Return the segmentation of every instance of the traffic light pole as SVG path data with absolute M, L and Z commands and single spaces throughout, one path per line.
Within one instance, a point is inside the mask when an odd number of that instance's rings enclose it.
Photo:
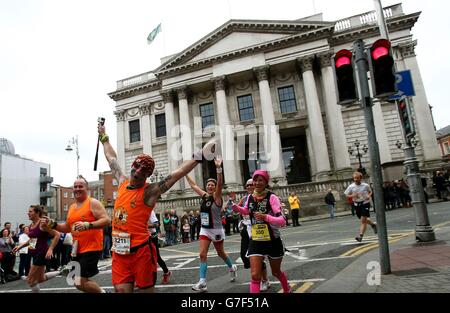
M 355 63 L 357 67 L 357 73 L 360 87 L 363 111 L 364 111 L 365 121 L 368 132 L 368 144 L 371 157 L 371 169 L 373 182 L 377 224 L 378 228 L 378 235 L 381 273 L 384 275 L 391 273 L 389 250 L 385 210 L 385 206 L 382 188 L 382 178 L 381 165 L 378 142 L 377 142 L 372 109 L 372 103 L 367 76 L 368 69 L 367 64 L 367 57 L 365 50 L 364 42 L 361 40 L 356 40 L 353 45 L 353 49 L 355 56 Z

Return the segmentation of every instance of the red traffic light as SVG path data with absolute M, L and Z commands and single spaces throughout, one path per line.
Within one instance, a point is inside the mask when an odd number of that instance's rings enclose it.
M 390 50 L 391 45 L 390 41 L 389 41 L 385 39 L 380 39 L 375 42 L 372 47 L 371 52 L 373 60 L 375 60 L 375 61 L 384 56 L 388 56 L 390 53 L 389 48 Z
M 347 65 L 351 65 L 352 52 L 348 50 L 344 49 L 339 51 L 338 51 L 335 56 L 335 65 L 336 69 L 340 68 L 342 66 Z

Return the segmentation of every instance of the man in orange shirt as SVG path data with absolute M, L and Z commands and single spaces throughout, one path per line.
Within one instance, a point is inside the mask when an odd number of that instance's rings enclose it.
M 105 292 L 96 282 L 88 279 L 99 273 L 97 266 L 103 249 L 103 227 L 110 223 L 110 219 L 103 205 L 96 199 L 88 197 L 88 183 L 85 178 L 80 175 L 75 181 L 73 187 L 75 202 L 70 206 L 66 221 L 65 223 L 56 225 L 55 229 L 60 232 L 71 233 L 73 238 L 72 253 L 73 261 L 79 262 L 80 266 L 80 280 L 75 279 L 75 287 L 81 291 L 88 293 L 100 293 Z M 46 227 L 49 227 L 47 219 Z
M 98 124 L 99 139 L 103 145 L 105 156 L 111 168 L 113 177 L 118 181 L 119 185 L 117 198 L 115 204 L 112 223 L 113 229 L 113 244 L 112 281 L 116 292 L 127 293 L 133 292 L 134 285 L 142 292 L 154 292 L 154 286 L 156 281 L 157 261 L 156 249 L 150 238 L 149 232 L 147 228 L 149 218 L 159 196 L 168 190 L 180 179 L 190 172 L 202 159 L 203 154 L 212 150 L 214 142 L 207 143 L 203 149 L 194 155 L 195 160 L 186 161 L 177 169 L 158 183 L 149 184 L 145 181 L 153 173 L 155 162 L 151 156 L 144 154 L 138 155 L 131 166 L 130 176 L 126 177 L 117 160 L 117 154 L 109 142 L 109 138 L 105 133 L 105 126 Z

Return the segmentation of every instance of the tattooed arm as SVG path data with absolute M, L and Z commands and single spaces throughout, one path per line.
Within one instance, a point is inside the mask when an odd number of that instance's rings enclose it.
M 102 142 L 104 150 L 104 153 L 107 160 L 111 169 L 113 177 L 116 179 L 119 184 L 119 185 L 124 181 L 126 180 L 126 176 L 124 175 L 123 171 L 120 167 L 117 159 L 117 155 L 114 149 L 110 143 L 109 140 L 105 140 L 107 141 Z M 101 125 L 98 126 L 98 131 L 100 136 L 105 134 L 105 126 Z

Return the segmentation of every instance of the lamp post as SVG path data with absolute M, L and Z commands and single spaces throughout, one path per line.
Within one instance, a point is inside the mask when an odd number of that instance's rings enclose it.
M 77 178 L 79 175 L 79 159 L 80 159 L 78 141 L 78 135 L 75 136 L 77 137 L 72 137 L 69 141 L 67 146 L 65 150 L 71 152 L 69 151 L 73 151 L 72 145 L 73 146 L 75 146 L 75 149 L 77 161 Z
M 367 153 L 368 149 L 367 145 L 364 145 L 361 152 L 360 149 L 359 149 L 361 145 L 358 139 L 353 144 L 356 148 L 356 156 L 358 159 L 359 163 L 359 167 L 357 171 L 363 174 L 364 176 L 366 173 L 366 169 L 362 166 L 361 157 L 365 154 Z M 349 155 L 353 155 L 354 151 L 354 147 L 350 146 L 348 148 Z

